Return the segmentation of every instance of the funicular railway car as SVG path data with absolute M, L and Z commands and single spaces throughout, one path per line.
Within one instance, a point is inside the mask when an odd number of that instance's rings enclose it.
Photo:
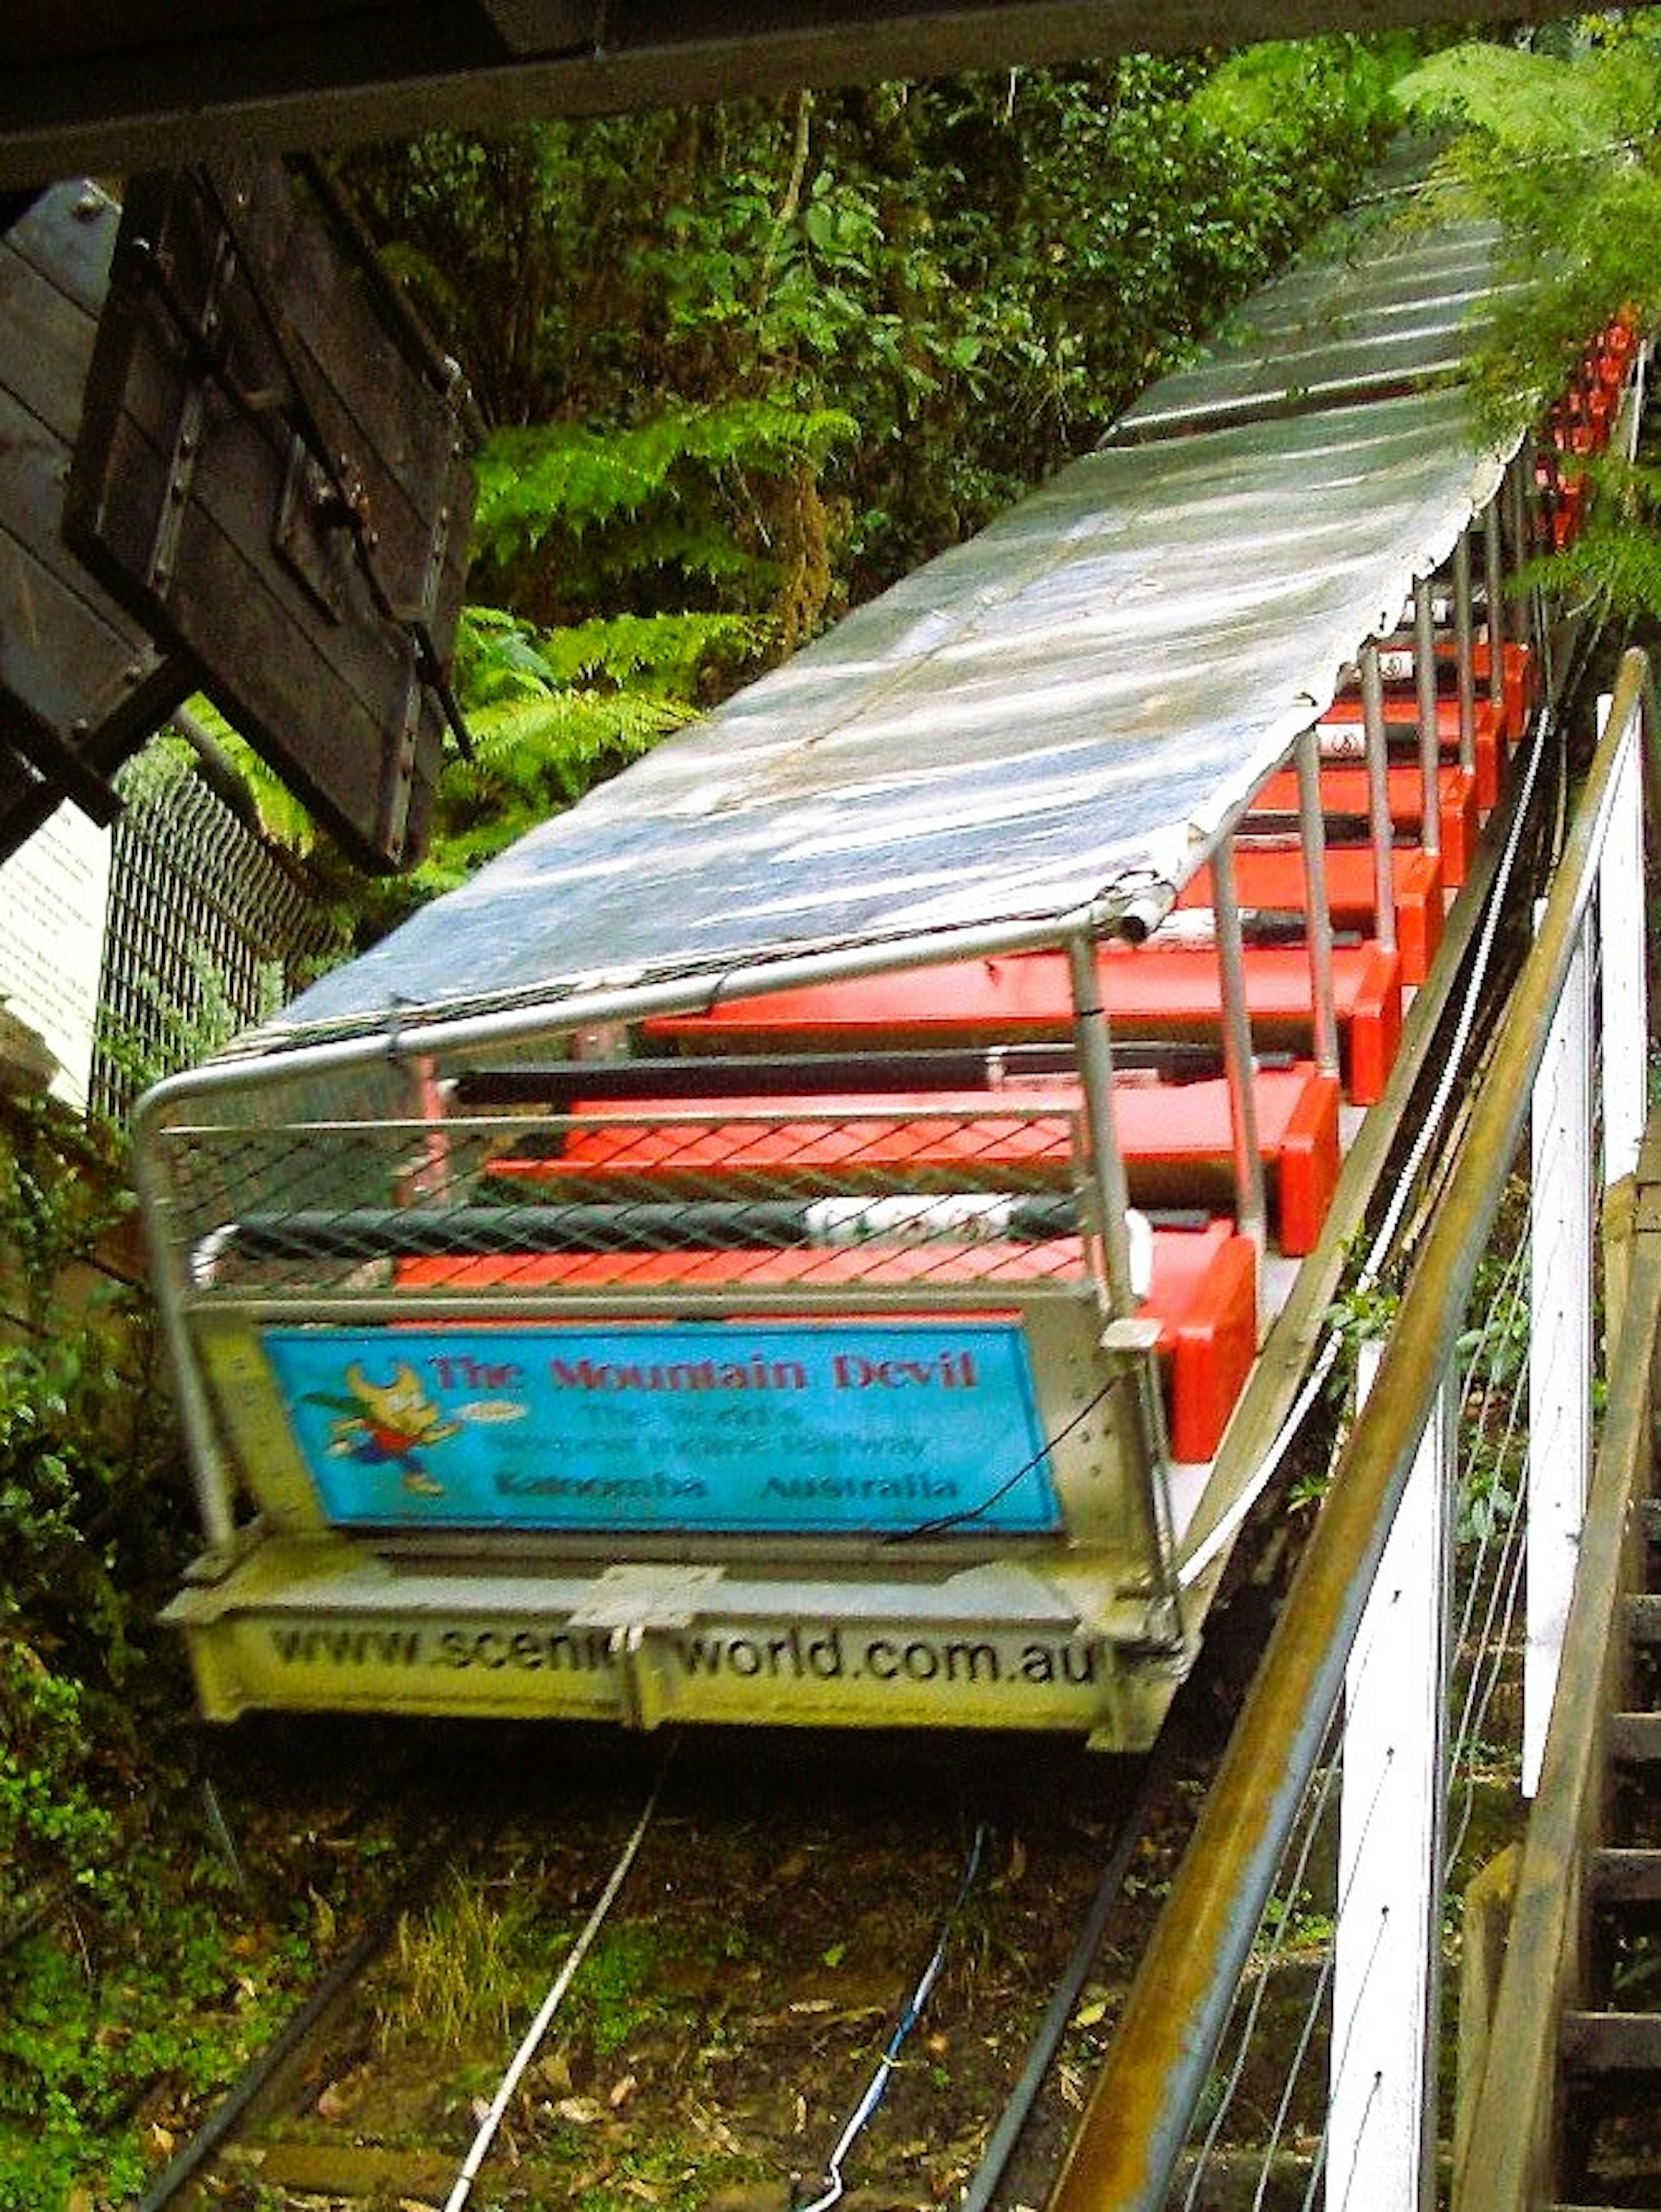
M 1485 443 L 1449 376 L 1490 278 L 1483 234 L 1421 231 L 1349 263 L 1341 247 L 1262 294 L 1230 346 L 1150 392 L 1095 453 L 482 871 L 213 1063 L 159 1086 L 141 1114 L 139 1170 L 199 1492 L 206 1547 L 172 1607 L 210 1717 L 259 1707 L 1074 1730 L 1110 1747 L 1146 1745 L 1193 1657 L 1236 1510 L 1287 1403 L 1417 1065 L 1428 1052 L 1484 872 L 1482 822 L 1509 802 L 1512 756 L 1549 685 L 1543 639 L 1506 579 L 1563 511 L 1535 447 Z M 1587 356 L 1587 389 L 1622 376 L 1631 341 L 1618 326 Z

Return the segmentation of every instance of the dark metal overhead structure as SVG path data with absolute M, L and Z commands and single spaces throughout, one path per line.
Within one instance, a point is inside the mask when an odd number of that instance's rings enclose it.
M 72 174 L 121 174 L 252 148 L 294 150 L 407 136 L 434 126 L 497 128 L 538 116 L 621 112 L 809 86 L 1050 62 L 1141 49 L 1179 50 L 1342 29 L 1366 33 L 1415 22 L 1541 20 L 1567 12 L 1561 0 L 802 0 L 763 10 L 734 0 L 9 0 L 0 13 L 0 195 Z

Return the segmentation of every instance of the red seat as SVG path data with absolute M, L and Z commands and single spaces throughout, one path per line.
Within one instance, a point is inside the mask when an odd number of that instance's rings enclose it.
M 1397 848 L 1392 853 L 1396 935 L 1404 985 L 1424 982 L 1441 938 L 1445 912 L 1440 860 L 1419 848 Z M 1283 850 L 1239 849 L 1236 856 L 1237 895 L 1242 908 L 1278 913 L 1302 913 L 1307 906 L 1306 879 L 1301 851 L 1294 848 Z M 1372 854 L 1369 847 L 1334 847 L 1327 852 L 1324 868 L 1329 916 L 1335 929 L 1373 933 L 1375 893 Z M 1191 878 L 1177 898 L 1178 908 L 1209 908 L 1214 900 L 1209 869 Z
M 1485 813 L 1497 803 L 1508 751 L 1507 735 L 1501 714 L 1490 699 L 1478 698 L 1473 703 L 1473 756 L 1478 809 Z M 1440 755 L 1458 761 L 1460 747 L 1459 704 L 1457 698 L 1443 696 L 1437 702 L 1437 726 Z M 1317 726 L 1319 731 L 1353 732 L 1360 738 L 1364 710 L 1360 699 L 1345 696 L 1335 701 Z M 1390 699 L 1385 705 L 1385 732 L 1409 733 L 1416 743 L 1417 729 L 1416 709 L 1408 709 Z
M 623 1182 L 639 1190 L 701 1192 L 738 1181 L 852 1190 L 881 1188 L 1013 1189 L 1065 1186 L 1073 1173 L 1079 1089 L 1055 1081 L 1020 1091 L 815 1096 L 808 1120 L 806 1102 L 775 1096 L 724 1098 L 700 1120 L 697 1100 L 576 1100 L 557 1156 L 499 1157 L 487 1164 L 489 1176 L 542 1185 Z M 1116 1089 L 1115 1115 L 1132 1202 L 1142 1206 L 1227 1206 L 1232 1198 L 1231 1104 L 1226 1083 L 1212 1080 L 1184 1084 L 1125 1082 Z M 1300 1256 L 1317 1243 L 1339 1170 L 1338 1085 L 1310 1065 L 1258 1072 L 1254 1083 L 1258 1139 L 1278 1239 L 1286 1254 Z
M 1444 878 L 1449 887 L 1457 888 L 1464 881 L 1475 846 L 1480 824 L 1474 775 L 1457 767 L 1444 767 L 1437 781 L 1440 805 L 1440 845 Z M 1323 803 L 1326 814 L 1366 822 L 1369 811 L 1368 775 L 1365 765 L 1323 763 L 1320 773 Z M 1389 768 L 1387 779 L 1390 817 L 1394 824 L 1415 827 L 1422 821 L 1423 792 L 1420 769 L 1416 763 Z M 1287 769 L 1269 776 L 1252 801 L 1253 812 L 1294 813 L 1299 804 L 1296 772 Z M 1242 827 L 1249 832 L 1252 816 L 1248 814 Z
M 1144 1309 L 1162 1320 L 1159 1352 L 1165 1364 L 1166 1413 L 1171 1455 L 1177 1462 L 1205 1462 L 1214 1455 L 1256 1352 L 1256 1257 L 1250 1241 L 1218 1221 L 1201 1233 L 1155 1233 L 1153 1282 Z
M 1501 720 L 1505 738 L 1513 744 L 1523 733 L 1535 696 L 1535 665 L 1530 647 L 1520 642 L 1507 641 L 1502 647 L 1500 701 Z M 1385 671 L 1385 695 L 1395 716 L 1405 714 L 1406 708 L 1398 703 L 1404 694 L 1416 704 L 1413 641 L 1405 634 L 1384 641 L 1380 649 Z M 1472 644 L 1473 679 L 1480 696 L 1489 696 L 1489 650 L 1486 638 L 1478 637 Z M 1450 642 L 1439 643 L 1434 655 L 1439 688 L 1445 691 L 1457 682 L 1456 649 Z
M 695 1051 L 874 1050 L 925 1044 L 1067 1041 L 1073 1032 L 1068 964 L 1059 953 L 1039 952 L 882 974 L 848 982 L 812 986 L 722 1003 L 703 1013 L 654 1018 L 641 1025 L 649 1038 Z M 1104 1003 L 1114 1027 L 1133 1036 L 1215 1040 L 1220 1021 L 1221 988 L 1218 956 L 1211 947 L 1161 947 L 1156 940 L 1136 948 L 1116 939 L 1098 955 Z M 1334 953 L 1334 983 L 1348 1096 L 1359 1104 L 1378 1097 L 1400 1041 L 1401 970 L 1398 956 L 1370 941 Z M 1248 1004 L 1258 1050 L 1288 1049 L 1306 1057 L 1312 1029 L 1312 994 L 1306 952 L 1294 948 L 1253 948 L 1245 961 Z
M 1530 648 L 1519 642 L 1507 641 L 1501 647 L 1501 714 L 1506 740 L 1513 744 L 1523 735 L 1535 697 L 1535 664 Z M 1475 678 L 1479 686 L 1487 689 L 1489 672 L 1489 655 L 1487 640 L 1478 640 L 1473 655 Z

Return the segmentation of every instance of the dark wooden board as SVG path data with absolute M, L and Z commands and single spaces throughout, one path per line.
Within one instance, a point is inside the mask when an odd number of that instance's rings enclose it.
M 413 617 L 447 665 L 459 608 L 472 500 L 465 393 L 403 325 L 338 237 L 300 199 L 281 163 L 250 158 L 131 182 L 65 507 L 65 538 L 102 583 L 171 650 L 200 665 L 204 690 L 366 866 L 407 866 L 423 848 L 445 727 L 440 700 L 423 682 Z
M 0 239 L 0 857 L 17 848 L 66 794 L 102 817 L 114 806 L 106 777 L 195 685 L 193 669 L 159 654 L 149 633 L 71 555 L 61 538 L 63 501 L 117 230 L 118 210 L 104 193 L 76 183 L 35 198 Z

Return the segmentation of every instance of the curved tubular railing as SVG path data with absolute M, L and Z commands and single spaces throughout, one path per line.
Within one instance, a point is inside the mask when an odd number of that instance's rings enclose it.
M 1587 913 L 1613 799 L 1621 742 L 1645 705 L 1649 664 L 1638 651 L 1628 653 L 1545 912 L 1465 1134 L 1446 1200 L 1439 1208 L 1403 1297 L 1377 1383 L 1342 1454 L 1287 1599 L 1151 1942 L 1141 1961 L 1102 2071 L 1050 2201 L 1049 2212 L 1157 2212 L 1165 2202 L 1295 1817 L 1343 1686 L 1346 1666 L 1433 1397 L 1447 1368 L 1524 1119 L 1556 1004 Z

